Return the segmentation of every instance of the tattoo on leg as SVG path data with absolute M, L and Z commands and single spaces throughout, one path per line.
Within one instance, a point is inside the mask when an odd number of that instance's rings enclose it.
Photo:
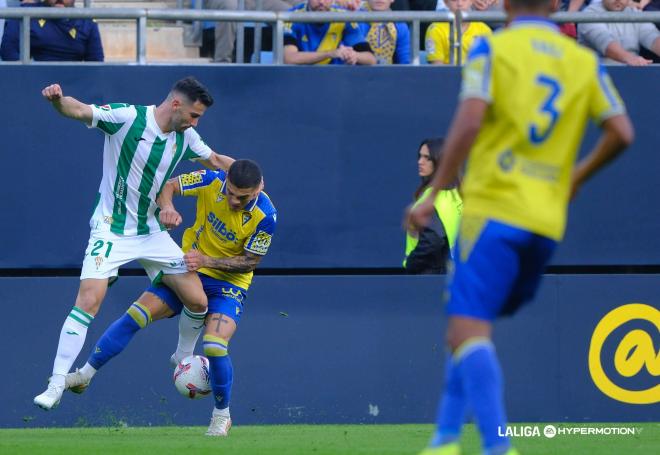
M 213 317 L 212 317 L 211 321 L 216 321 L 216 332 L 220 331 L 219 330 L 220 324 L 220 316 L 215 316 Z

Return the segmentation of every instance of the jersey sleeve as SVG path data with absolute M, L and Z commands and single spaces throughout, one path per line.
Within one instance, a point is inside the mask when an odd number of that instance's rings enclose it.
M 366 43 L 366 40 L 358 24 L 354 22 L 346 22 L 342 39 L 342 43 L 346 46 L 351 47 L 362 43 Z
M 429 63 L 438 61 L 443 63 L 448 61 L 448 26 L 447 30 L 439 23 L 435 23 L 430 26 L 426 34 L 425 44 L 427 53 L 427 60 Z
M 7 61 L 15 61 L 20 59 L 20 52 L 19 48 L 20 44 L 19 40 L 20 30 L 20 21 L 13 19 L 7 19 L 5 23 L 4 33 L 2 36 L 2 41 L 0 45 L 0 59 Z
M 199 134 L 192 128 L 188 128 L 185 132 L 188 145 L 185 150 L 183 158 L 185 160 L 197 161 L 198 160 L 206 160 L 211 156 L 213 152 L 210 147 L 204 143 Z
M 293 45 L 300 49 L 299 43 L 299 39 L 302 35 L 301 30 L 301 23 L 285 23 L 284 30 L 284 45 Z
M 89 19 L 90 34 L 87 42 L 85 48 L 85 52 L 84 61 L 104 61 L 104 54 L 99 29 L 97 23 Z
M 490 103 L 492 99 L 492 53 L 490 44 L 487 37 L 478 37 L 474 41 L 462 71 L 462 81 L 459 99 L 464 100 L 468 98 L 478 98 Z
M 91 105 L 93 116 L 92 122 L 89 128 L 98 128 L 108 135 L 113 135 L 123 127 L 125 123 L 132 122 L 135 117 L 136 113 L 135 107 L 129 104 L 123 103 L 113 103 L 102 105 Z
M 410 41 L 410 35 L 409 30 L 407 24 L 403 23 L 396 23 L 397 31 L 397 39 L 396 48 L 393 61 L 397 64 L 411 64 L 411 57 L 410 52 L 411 48 Z
M 618 92 L 604 66 L 600 64 L 596 66 L 597 76 L 591 79 L 590 115 L 591 119 L 598 124 L 610 117 L 625 113 L 625 106 Z
M 275 230 L 277 214 L 276 213 L 272 213 L 259 222 L 252 236 L 245 242 L 244 250 L 253 254 L 262 256 L 266 255 L 270 246 Z
M 200 190 L 210 185 L 214 180 L 218 179 L 224 181 L 226 173 L 221 170 L 216 171 L 204 170 L 199 170 L 186 174 L 182 174 L 177 177 L 181 195 L 186 196 L 197 196 Z

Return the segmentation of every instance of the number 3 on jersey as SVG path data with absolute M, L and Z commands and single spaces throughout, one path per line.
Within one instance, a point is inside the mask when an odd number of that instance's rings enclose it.
M 536 79 L 536 83 L 549 90 L 549 94 L 542 104 L 539 109 L 542 114 L 549 116 L 550 122 L 545 131 L 541 131 L 541 128 L 535 124 L 531 124 L 529 128 L 529 136 L 531 144 L 539 144 L 543 142 L 548 138 L 556 124 L 559 116 L 558 108 L 554 105 L 561 91 L 561 86 L 557 80 L 547 75 L 539 74 Z

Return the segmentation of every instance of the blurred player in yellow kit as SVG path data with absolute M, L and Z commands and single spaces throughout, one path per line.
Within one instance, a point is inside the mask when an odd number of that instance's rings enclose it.
M 447 341 L 450 352 L 446 365 L 445 385 L 439 408 L 436 431 L 424 455 L 451 455 L 460 453 L 459 438 L 467 409 L 474 413 L 482 439 L 484 455 L 518 454 L 505 435 L 507 421 L 504 407 L 502 374 L 491 338 L 493 320 L 501 316 L 513 314 L 520 306 L 533 298 L 545 267 L 564 233 L 568 201 L 582 184 L 632 142 L 634 133 L 623 103 L 604 68 L 594 53 L 560 34 L 557 27 L 547 19 L 553 0 L 504 0 L 511 24 L 507 29 L 475 41 L 464 68 L 459 106 L 445 143 L 440 167 L 432 183 L 433 191 L 437 192 L 455 180 L 459 168 L 468 158 L 462 188 L 464 207 L 454 259 L 454 271 L 449 277 L 445 295 L 448 318 Z M 603 129 L 601 137 L 591 152 L 574 166 L 575 159 L 589 118 Z M 433 209 L 434 192 L 425 202 L 411 209 L 409 222 L 414 226 L 424 226 Z

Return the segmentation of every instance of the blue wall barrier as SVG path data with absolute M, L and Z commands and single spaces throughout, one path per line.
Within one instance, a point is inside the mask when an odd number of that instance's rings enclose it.
M 127 67 L 33 66 L 5 66 L 0 74 L 5 110 L 1 124 L 4 193 L 0 201 L 0 238 L 6 239 L 0 254 L 0 267 L 79 267 L 89 233 L 87 224 L 101 175 L 102 134 L 58 116 L 41 97 L 40 90 L 50 82 L 61 82 L 64 92 L 89 103 L 124 102 L 148 104 L 159 103 L 174 81 L 191 73 L 208 85 L 217 102 L 200 121 L 199 132 L 214 149 L 234 156 L 255 158 L 263 165 L 268 190 L 280 212 L 278 233 L 263 267 L 300 268 L 335 267 L 399 267 L 404 243 L 400 226 L 402 213 L 417 183 L 416 148 L 423 137 L 445 134 L 455 105 L 460 73 L 455 68 L 355 68 Z M 660 217 L 655 196 L 660 192 L 657 120 L 660 116 L 660 103 L 652 90 L 660 77 L 660 68 L 615 68 L 610 69 L 637 127 L 637 144 L 618 162 L 586 187 L 572 206 L 567 238 L 554 259 L 554 264 L 660 264 Z M 194 219 L 191 200 L 181 203 L 187 223 Z M 584 143 L 591 146 L 596 136 L 593 128 Z M 194 169 L 189 165 L 178 170 Z
M 241 325 L 230 347 L 236 375 L 232 406 L 233 419 L 237 425 L 264 423 L 404 423 L 432 422 L 442 380 L 444 319 L 439 302 L 443 277 L 416 276 L 294 277 L 258 277 L 250 293 Z M 514 317 L 496 324 L 495 340 L 505 373 L 507 406 L 511 421 L 657 421 L 660 383 L 645 367 L 638 368 L 631 377 L 622 376 L 624 366 L 615 364 L 613 355 L 633 329 L 641 329 L 655 347 L 650 358 L 645 340 L 634 345 L 649 363 L 660 342 L 659 283 L 656 276 L 642 275 L 618 276 L 551 276 L 546 276 L 537 300 Z M 61 325 L 73 302 L 78 284 L 77 278 L 0 278 L 0 299 L 5 309 L 5 322 L 0 338 L 6 369 L 0 377 L 0 427 L 22 427 L 72 425 L 112 425 L 122 421 L 130 425 L 185 424 L 207 425 L 212 405 L 211 399 L 192 401 L 179 396 L 173 386 L 168 359 L 177 342 L 176 320 L 158 321 L 137 335 L 126 351 L 103 368 L 83 396 L 66 393 L 59 408 L 47 413 L 32 405 L 33 396 L 42 391 L 50 372 Z M 141 277 L 122 278 L 110 290 L 101 311 L 89 330 L 85 346 L 75 366 L 81 366 L 101 333 L 144 290 L 147 280 Z M 634 391 L 651 404 L 631 404 L 612 384 L 624 391 Z M 592 372 L 600 365 L 604 376 L 593 382 L 589 362 L 590 351 L 598 353 Z M 633 302 L 645 303 L 645 314 L 622 306 Z M 590 344 L 596 327 L 604 338 L 598 346 Z M 608 313 L 615 324 L 599 324 Z

